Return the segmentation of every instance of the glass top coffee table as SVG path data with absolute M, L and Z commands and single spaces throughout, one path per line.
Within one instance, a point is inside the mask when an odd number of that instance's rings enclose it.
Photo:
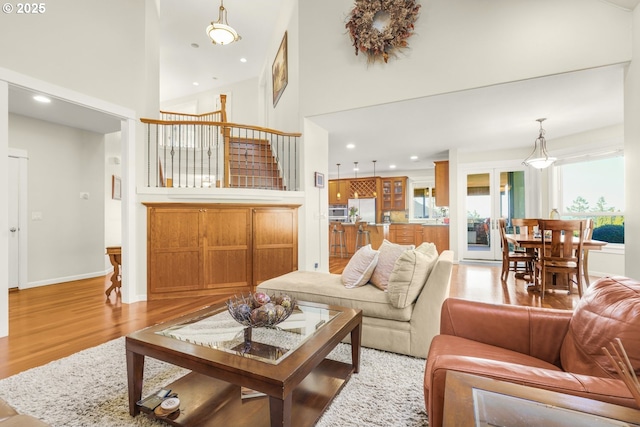
M 298 301 L 297 307 L 289 318 L 274 328 L 246 328 L 233 320 L 225 305 L 205 308 L 189 315 L 135 332 L 126 337 L 127 370 L 130 414 L 135 417 L 141 411 L 150 412 L 137 404 L 142 392 L 144 360 L 147 356 L 189 369 L 191 373 L 163 387 L 177 393 L 181 403 L 179 411 L 163 420 L 172 425 L 181 426 L 193 425 L 269 426 L 313 426 L 353 372 L 359 372 L 362 314 L 360 310 Z M 351 340 L 351 365 L 325 358 L 349 333 Z M 267 396 L 253 399 L 241 399 L 241 388 L 249 389 Z

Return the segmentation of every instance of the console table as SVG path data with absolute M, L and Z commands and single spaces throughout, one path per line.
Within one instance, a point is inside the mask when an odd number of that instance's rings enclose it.
M 111 263 L 114 269 L 111 279 L 112 284 L 105 292 L 107 299 L 114 289 L 118 294 L 120 292 L 121 284 L 121 274 L 120 270 L 121 262 L 121 247 L 119 246 L 106 247 L 106 253 L 109 257 Z

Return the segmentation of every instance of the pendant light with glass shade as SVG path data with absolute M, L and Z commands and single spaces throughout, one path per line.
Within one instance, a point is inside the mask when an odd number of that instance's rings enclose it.
M 354 162 L 355 179 L 357 180 L 358 162 Z M 358 197 L 357 186 L 355 191 L 354 190 L 354 195 L 353 195 L 356 200 L 359 196 Z M 357 183 L 355 184 L 357 185 Z
M 557 159 L 554 157 L 550 157 L 546 148 L 546 140 L 544 137 L 545 131 L 542 127 L 542 122 L 546 120 L 546 118 L 535 119 L 540 123 L 539 135 L 534 144 L 534 148 L 530 155 L 521 163 L 524 165 L 531 166 L 537 169 L 543 169 L 548 167 L 554 163 Z
M 338 184 L 337 192 L 336 196 L 339 201 L 341 199 L 340 186 L 341 182 L 340 181 L 340 163 L 337 163 L 337 171 L 338 169 L 337 176 L 337 186 Z
M 376 175 L 376 164 L 377 160 L 373 160 L 373 172 L 374 184 L 373 197 L 376 198 L 377 196 L 377 190 Z
M 241 39 L 241 36 L 232 27 L 228 25 L 227 16 L 227 12 L 223 5 L 223 0 L 221 0 L 219 11 L 219 16 L 217 21 L 212 21 L 205 31 L 214 44 L 227 45 Z

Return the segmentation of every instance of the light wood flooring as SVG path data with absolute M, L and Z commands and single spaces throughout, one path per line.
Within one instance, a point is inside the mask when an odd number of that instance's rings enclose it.
M 224 297 L 201 297 L 123 304 L 114 291 L 107 300 L 104 293 L 110 284 L 109 276 L 90 279 L 9 292 L 9 337 L 0 338 L 0 378 L 4 378 L 128 334 L 134 331 L 224 300 Z M 577 301 L 576 292 L 569 296 L 566 291 L 558 291 L 547 294 L 542 302 L 538 293 L 527 290 L 525 281 L 518 279 L 511 272 L 507 282 L 500 281 L 500 265 L 483 263 L 454 265 L 453 270 L 450 296 L 486 302 L 568 309 L 572 309 Z M 330 272 L 341 273 L 349 260 L 331 257 L 330 262 Z

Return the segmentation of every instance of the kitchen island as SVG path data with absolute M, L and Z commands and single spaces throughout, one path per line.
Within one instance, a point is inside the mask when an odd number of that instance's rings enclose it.
M 449 249 L 449 224 L 443 224 L 401 223 L 394 222 L 390 223 L 368 224 L 368 229 L 370 233 L 371 244 L 373 249 L 378 249 L 384 239 L 394 243 L 410 245 L 411 244 L 417 246 L 424 242 L 431 242 L 435 244 L 439 253 Z M 345 238 L 348 255 L 352 255 L 355 251 L 355 246 L 357 230 L 355 224 L 347 222 L 343 224 L 345 232 Z M 333 225 L 329 223 L 329 247 L 331 247 Z

